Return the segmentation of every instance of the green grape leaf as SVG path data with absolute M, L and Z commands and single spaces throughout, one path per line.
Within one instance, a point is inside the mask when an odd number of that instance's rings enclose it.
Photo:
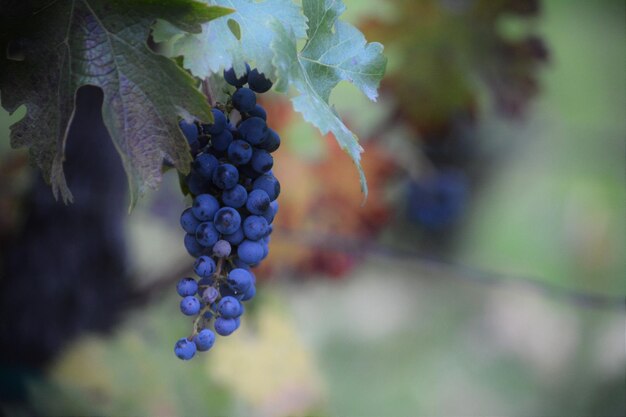
M 340 0 L 303 0 L 304 15 L 308 18 L 307 41 L 299 52 L 294 33 L 277 20 L 273 21 L 273 29 L 276 33 L 272 48 L 275 54 L 274 63 L 277 73 L 276 91 L 285 91 L 294 86 L 299 94 L 292 99 L 294 109 L 302 114 L 304 119 L 316 126 L 324 134 L 332 133 L 342 149 L 348 153 L 358 169 L 363 193 L 367 198 L 367 185 L 364 173 L 360 163 L 362 149 L 355 134 L 351 132 L 341 120 L 329 102 L 330 91 L 341 81 L 349 81 L 357 87 L 371 100 L 377 100 L 377 89 L 384 73 L 387 60 L 382 54 L 383 46 L 378 43 L 367 43 L 362 33 L 353 26 L 338 19 L 346 8 Z
M 181 34 L 175 35 L 176 31 L 167 22 L 158 22 L 154 31 L 154 41 L 165 43 L 164 48 L 172 56 L 185 55 L 184 66 L 197 76 L 203 78 L 219 71 L 233 67 L 238 75 L 244 73 L 246 62 L 273 79 L 274 69 L 272 62 L 273 53 L 270 47 L 275 38 L 276 34 L 272 27 L 272 21 L 277 20 L 299 38 L 306 37 L 306 20 L 302 13 L 301 8 L 291 0 L 265 0 L 261 1 L 245 0 L 203 0 L 210 4 L 235 9 L 234 13 L 228 19 L 221 19 L 204 26 L 202 34 Z M 233 33 L 234 23 L 227 23 L 233 20 L 240 28 L 239 39 Z
M 85 84 L 102 88 L 104 95 L 102 113 L 105 124 L 121 157 L 129 179 L 132 206 L 147 187 L 156 188 L 161 180 L 163 162 L 170 163 L 182 172 L 188 172 L 191 159 L 187 143 L 178 127 L 179 116 L 211 121 L 210 107 L 198 89 L 195 80 L 171 60 L 152 52 L 146 43 L 155 19 L 166 19 L 182 31 L 200 32 L 203 23 L 233 12 L 226 8 L 210 6 L 191 0 L 172 0 L 165 2 L 154 0 L 122 0 L 20 1 L 2 1 L 0 8 L 0 49 L 8 52 L 0 58 L 0 95 L 3 107 L 11 113 L 24 104 L 28 110 L 26 116 L 11 127 L 11 146 L 16 147 L 29 147 L 32 159 L 41 169 L 46 180 L 50 182 L 56 199 L 60 195 L 65 202 L 72 201 L 72 195 L 66 183 L 63 166 L 67 134 L 73 115 L 76 90 Z M 84 155 L 95 158 L 99 155 Z

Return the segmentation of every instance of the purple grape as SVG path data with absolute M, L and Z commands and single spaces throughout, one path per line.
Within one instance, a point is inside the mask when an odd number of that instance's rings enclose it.
M 241 76 L 237 78 L 234 68 L 231 68 L 223 71 L 224 78 L 227 83 L 235 87 L 241 87 L 247 83 L 248 75 L 249 70 L 250 72 L 250 67 L 246 63 L 246 72 Z
M 254 297 L 256 294 L 256 288 L 254 284 L 252 284 L 244 294 L 241 300 L 243 301 L 247 301 Z
M 268 131 L 267 125 L 265 121 L 261 118 L 257 117 L 250 117 L 242 122 L 239 126 L 239 132 L 244 140 L 245 140 L 254 146 L 260 146 L 266 138 Z
M 245 238 L 244 232 L 242 227 L 239 227 L 234 233 L 230 234 L 226 234 L 221 237 L 232 245 L 237 245 L 241 243 Z
M 202 125 L 204 132 L 211 135 L 216 135 L 222 133 L 226 128 L 228 123 L 226 117 L 222 111 L 218 109 L 214 108 L 212 112 L 214 120 L 213 123 L 207 124 Z
M 280 146 L 281 142 L 280 137 L 277 132 L 270 128 L 268 128 L 268 132 L 265 138 L 258 146 L 263 149 L 271 153 L 276 151 Z
M 213 255 L 219 258 L 224 258 L 229 256 L 231 252 L 231 245 L 228 241 L 224 240 L 218 240 L 213 247 Z
M 239 213 L 234 209 L 230 207 L 224 207 L 217 211 L 214 217 L 213 223 L 215 228 L 218 232 L 226 235 L 230 234 L 235 233 L 237 229 L 241 226 L 241 218 Z
M 241 268 L 235 268 L 228 273 L 227 282 L 232 289 L 237 293 L 243 293 L 248 290 L 249 286 L 253 284 L 253 277 L 251 273 L 245 269 Z
M 211 221 L 218 210 L 220 206 L 218 201 L 212 195 L 208 194 L 201 194 L 196 197 L 193 204 L 192 209 L 193 214 L 198 220 L 203 221 Z
M 197 228 L 195 234 L 196 239 L 200 245 L 207 248 L 213 246 L 218 241 L 219 237 L 219 233 L 211 222 L 202 222 Z
M 272 87 L 273 83 L 268 79 L 267 79 L 263 73 L 259 73 L 257 69 L 254 69 L 248 73 L 247 81 L 250 88 L 257 93 L 264 93 L 268 91 Z
M 198 314 L 201 308 L 199 300 L 194 296 L 185 296 L 180 303 L 180 309 L 183 314 L 190 316 Z
M 191 207 L 186 209 L 185 209 L 181 215 L 180 222 L 181 226 L 185 232 L 190 233 L 195 233 L 195 231 L 200 222 L 197 218 L 193 215 Z
M 225 129 L 221 134 L 212 135 L 211 140 L 212 148 L 220 152 L 226 152 L 229 146 L 233 141 L 233 135 L 229 129 Z
M 193 257 L 199 257 L 205 253 L 205 248 L 197 241 L 196 237 L 194 232 L 194 234 L 186 234 L 184 238 L 184 245 L 188 253 Z
M 213 259 L 208 256 L 204 255 L 197 258 L 194 266 L 194 270 L 198 276 L 203 277 L 210 277 L 214 273 L 216 269 L 216 265 Z
M 211 303 L 216 302 L 215 301 L 219 295 L 219 293 L 217 289 L 211 286 L 211 287 L 206 288 L 202 293 L 201 297 L 203 302 L 211 304 Z
M 261 215 L 267 210 L 270 205 L 270 199 L 268 194 L 264 190 L 258 189 L 254 189 L 248 194 L 248 199 L 246 203 L 246 207 L 250 213 L 254 214 Z
M 262 149 L 255 149 L 250 160 L 250 164 L 255 171 L 259 173 L 265 173 L 271 170 L 273 166 L 273 158 L 270 153 Z
M 210 349 L 214 345 L 215 339 L 215 334 L 209 329 L 202 329 L 198 334 L 194 336 L 193 341 L 196 346 L 198 351 L 206 351 Z
M 242 165 L 248 163 L 251 159 L 253 155 L 253 150 L 251 145 L 247 142 L 243 140 L 235 140 L 229 145 L 228 150 L 228 158 L 230 162 L 234 165 Z
M 263 107 L 258 104 L 256 104 L 253 110 L 249 111 L 248 114 L 249 117 L 258 117 L 264 120 L 267 120 L 267 114 Z
M 196 150 L 199 146 L 198 138 L 199 134 L 198 126 L 194 123 L 191 123 L 184 120 L 179 121 L 179 126 L 185 137 L 188 143 L 192 149 L 196 148 Z
M 174 351 L 177 357 L 183 360 L 189 360 L 195 355 L 197 348 L 194 342 L 189 340 L 185 338 L 181 338 L 176 342 Z
M 218 302 L 217 309 L 221 317 L 228 318 L 234 318 L 239 317 L 242 313 L 242 306 L 240 302 L 235 298 L 231 296 L 224 297 Z
M 233 333 L 239 326 L 239 322 L 238 318 L 230 318 L 218 317 L 215 321 L 214 327 L 216 332 L 217 333 L 222 336 L 227 336 Z
M 263 245 L 259 242 L 248 240 L 244 240 L 238 247 L 237 253 L 239 258 L 246 263 L 250 265 L 256 265 L 263 259 L 264 253 Z
M 210 179 L 212 176 L 215 169 L 219 164 L 218 160 L 214 155 L 206 153 L 200 153 L 196 158 L 193 165 L 196 172 L 201 176 L 206 179 Z
M 233 106 L 242 113 L 247 113 L 255 109 L 256 103 L 256 97 L 255 92 L 248 88 L 243 87 L 240 88 L 233 94 L 232 99 Z
M 186 277 L 181 279 L 177 284 L 177 293 L 182 297 L 191 296 L 196 293 L 198 289 L 198 285 L 196 280 L 190 277 Z
M 268 234 L 271 233 L 271 224 L 273 221 L 278 210 L 278 202 L 275 200 L 270 203 L 270 204 L 267 210 L 262 213 L 262 217 L 264 217 L 270 226 L 269 227 Z
M 268 233 L 269 226 L 267 220 L 263 217 L 255 215 L 250 215 L 244 220 L 243 225 L 244 234 L 247 239 L 254 240 L 259 240 Z
M 253 183 L 253 189 L 259 189 L 264 190 L 268 195 L 271 201 L 276 200 L 279 195 L 281 190 L 279 181 L 271 174 L 267 173 L 269 174 L 264 174 L 257 178 Z
M 213 175 L 212 180 L 215 185 L 221 189 L 226 190 L 233 188 L 238 183 L 239 179 L 239 173 L 236 167 L 230 164 L 225 163 L 218 166 L 215 170 Z
M 246 189 L 242 185 L 238 184 L 233 187 L 232 189 L 226 190 L 222 193 L 222 202 L 227 206 L 235 208 L 239 208 L 245 205 L 248 195 Z

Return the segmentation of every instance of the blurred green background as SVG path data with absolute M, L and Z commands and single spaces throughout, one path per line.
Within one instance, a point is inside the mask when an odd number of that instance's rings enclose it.
M 542 416 L 626 416 L 626 319 L 623 300 L 626 293 L 626 185 L 624 157 L 626 153 L 626 13 L 623 1 L 541 1 L 540 12 L 529 18 L 499 18 L 496 28 L 506 37 L 529 31 L 542 38 L 549 52 L 549 62 L 535 72 L 541 88 L 521 117 L 503 117 L 496 102 L 474 77 L 469 75 L 478 113 L 473 129 L 475 148 L 488 157 L 489 169 L 473 181 L 469 199 L 458 226 L 441 231 L 452 244 L 430 247 L 430 239 L 440 239 L 404 221 L 400 214 L 407 203 L 402 184 L 405 174 L 428 166 L 427 158 L 402 160 L 407 146 L 419 153 L 422 145 L 415 145 L 416 131 L 398 125 L 375 135 L 404 173 L 381 190 L 393 213 L 377 235 L 366 237 L 374 248 L 360 249 L 354 265 L 335 280 L 312 269 L 281 270 L 279 266 L 268 272 L 237 333 L 218 342 L 212 351 L 184 363 L 172 355 L 173 342 L 188 331 L 190 322 L 178 313 L 178 301 L 173 289 L 156 297 L 147 307 L 132 310 L 108 337 L 89 333 L 72 342 L 41 379 L 29 382 L 30 401 L 40 415 L 261 416 L 460 416 L 481 415 Z M 161 190 L 146 197 L 127 219 L 127 234 L 138 287 L 148 285 L 164 272 L 190 263 L 182 246 L 176 216 L 168 220 L 155 214 L 154 205 L 177 195 L 177 178 L 170 172 Z M 383 94 L 378 105 L 370 103 L 349 86 L 342 86 L 331 96 L 338 110 L 365 141 L 392 112 L 394 96 Z M 319 138 L 296 116 L 284 135 L 286 149 L 304 161 L 324 159 L 328 154 Z M 394 2 L 349 0 L 347 18 L 357 25 L 379 16 L 394 22 Z M 20 116 L 0 113 L 0 153 L 18 152 L 8 148 L 8 126 Z M 391 73 L 398 68 L 407 49 L 386 44 Z M 431 2 L 462 22 L 463 1 Z M 343 181 L 358 191 L 357 174 Z M 19 415 L 21 409 L 5 405 L 4 413 Z M 286 186 L 280 198 L 288 198 L 291 188 Z M 185 206 L 181 199 L 172 212 Z

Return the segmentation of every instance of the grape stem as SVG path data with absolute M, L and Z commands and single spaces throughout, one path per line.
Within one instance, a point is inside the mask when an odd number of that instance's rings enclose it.
M 216 105 L 215 100 L 212 86 L 211 86 L 209 78 L 206 78 L 202 80 L 202 88 L 204 95 L 205 95 L 210 106 L 213 107 Z
M 205 313 L 211 311 L 211 303 L 207 303 L 200 311 L 195 319 L 193 323 L 192 330 L 192 334 L 188 338 L 188 340 L 192 340 L 198 333 L 198 326 L 203 318 Z M 215 283 L 219 281 L 222 270 L 224 258 L 219 258 L 217 264 L 215 273 L 213 274 L 215 277 Z

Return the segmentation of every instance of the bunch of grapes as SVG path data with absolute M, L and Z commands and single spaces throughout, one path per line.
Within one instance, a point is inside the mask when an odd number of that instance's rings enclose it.
M 182 297 L 180 308 L 184 315 L 195 317 L 191 335 L 176 342 L 175 353 L 180 359 L 189 360 L 199 351 L 209 350 L 215 342 L 216 334 L 227 337 L 238 328 L 244 309 L 243 302 L 252 298 L 256 292 L 254 275 L 250 269 L 258 264 L 267 256 L 273 220 L 278 210 L 277 198 L 280 192 L 280 184 L 272 173 L 273 161 L 272 153 L 278 149 L 280 142 L 278 134 L 266 125 L 266 111 L 256 103 L 256 94 L 268 91 L 273 84 L 263 74 L 248 68 L 245 74 L 238 78 L 233 69 L 224 72 L 225 81 L 237 88 L 226 104 L 219 103 L 212 109 L 214 120 L 212 124 L 179 122 L 189 143 L 194 159 L 191 173 L 186 177 L 183 186 L 193 198 L 193 205 L 182 212 L 180 223 L 185 232 L 184 244 L 189 254 L 196 258 L 194 269 L 199 278 L 185 277 L 177 283 L 177 292 Z
M 457 224 L 462 216 L 467 204 L 469 189 L 467 176 L 461 170 L 447 169 L 436 170 L 416 182 L 412 180 L 408 185 L 408 215 L 409 219 L 419 224 L 426 230 L 434 232 L 445 230 Z

